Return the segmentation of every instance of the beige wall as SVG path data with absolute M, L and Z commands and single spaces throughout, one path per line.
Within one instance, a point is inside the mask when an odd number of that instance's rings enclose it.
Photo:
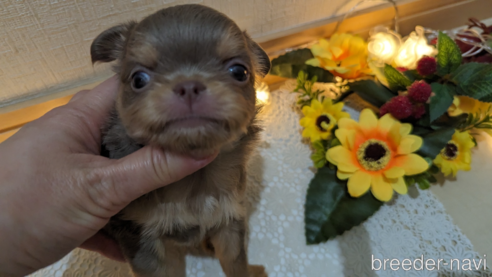
M 359 0 L 159 0 L 23 0 L 0 0 L 0 107 L 67 88 L 94 82 L 103 78 L 110 74 L 107 66 L 102 65 L 92 66 L 90 62 L 89 47 L 94 37 L 107 28 L 124 21 L 132 19 L 139 19 L 161 8 L 178 4 L 199 3 L 213 7 L 225 13 L 235 20 L 241 27 L 249 31 L 254 38 L 261 41 L 291 29 L 318 21 L 328 19 L 351 8 Z

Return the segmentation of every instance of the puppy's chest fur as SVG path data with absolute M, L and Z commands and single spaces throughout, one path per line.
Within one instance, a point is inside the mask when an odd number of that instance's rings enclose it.
M 254 122 L 248 129 L 248 133 L 237 141 L 231 143 L 221 151 L 215 160 L 204 168 L 192 174 L 177 182 L 147 194 L 134 201 L 117 215 L 118 220 L 130 221 L 141 227 L 141 236 L 151 238 L 170 238 L 180 243 L 191 244 L 196 244 L 205 237 L 207 233 L 235 219 L 244 218 L 246 214 L 245 195 L 247 185 L 245 164 L 258 139 L 260 129 Z M 124 128 L 116 116 L 113 116 L 105 135 L 103 143 L 105 149 L 110 158 L 120 158 L 130 154 L 142 147 L 127 136 Z

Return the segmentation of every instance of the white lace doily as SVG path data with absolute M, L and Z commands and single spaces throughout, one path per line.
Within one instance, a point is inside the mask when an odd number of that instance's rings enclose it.
M 304 213 L 303 205 L 308 184 L 313 176 L 309 147 L 301 142 L 299 116 L 292 108 L 295 98 L 294 94 L 289 93 L 293 88 L 293 82 L 288 82 L 280 89 L 271 93 L 272 103 L 264 109 L 261 115 L 265 129 L 263 136 L 264 143 L 259 150 L 262 166 L 256 163 L 255 170 L 250 170 L 250 181 L 262 182 L 265 187 L 262 193 L 262 199 L 250 221 L 249 259 L 251 264 L 263 264 L 271 277 L 289 276 L 351 276 L 359 277 L 384 276 L 492 276 L 490 272 L 484 271 L 482 262 L 480 271 L 457 271 L 449 272 L 449 266 L 441 265 L 440 271 L 432 270 L 391 271 L 388 265 L 386 270 L 372 271 L 372 259 L 417 259 L 423 255 L 425 259 L 443 260 L 458 259 L 462 261 L 466 259 L 484 259 L 475 252 L 470 242 L 454 224 L 442 205 L 430 191 L 420 191 L 416 189 L 384 206 L 372 217 L 360 226 L 352 229 L 338 238 L 316 246 L 307 246 L 305 242 L 303 217 Z M 114 276 L 132 276 L 127 265 L 109 260 L 94 253 L 77 249 L 55 264 L 37 272 L 31 276 Z M 189 257 L 187 261 L 188 276 L 211 277 L 224 276 L 217 260 Z M 354 118 L 358 118 L 357 112 L 349 110 Z

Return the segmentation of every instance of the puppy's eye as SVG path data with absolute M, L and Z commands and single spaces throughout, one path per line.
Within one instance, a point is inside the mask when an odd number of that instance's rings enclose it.
M 248 80 L 249 74 L 247 70 L 244 66 L 238 64 L 234 64 L 236 65 L 232 65 L 229 69 L 229 72 L 233 78 L 237 80 L 237 81 L 244 82 Z
M 148 73 L 142 71 L 138 71 L 134 73 L 132 77 L 132 87 L 134 90 L 138 90 L 142 89 L 147 86 L 150 81 L 150 77 Z

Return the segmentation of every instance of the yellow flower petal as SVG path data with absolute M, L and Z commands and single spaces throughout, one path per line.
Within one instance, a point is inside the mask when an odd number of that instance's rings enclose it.
M 371 184 L 371 175 L 361 170 L 360 170 L 356 172 L 349 178 L 347 185 L 349 194 L 353 197 L 359 197 L 366 193 L 369 189 Z
M 321 63 L 319 59 L 315 58 L 313 58 L 308 60 L 305 62 L 308 66 L 309 65 L 317 67 L 321 67 Z
M 379 129 L 384 132 L 388 132 L 392 129 L 391 128 L 396 121 L 391 115 L 390 113 L 386 114 L 382 117 L 379 119 L 378 124 Z
M 319 110 L 322 109 L 322 105 L 317 99 L 313 99 L 311 102 L 311 108 L 315 110 Z
M 401 141 L 401 133 L 400 129 L 402 125 L 401 123 L 397 122 L 395 122 L 388 133 L 388 139 L 389 139 L 396 145 L 400 145 Z
M 397 154 L 402 155 L 404 155 L 412 153 L 418 150 L 422 145 L 423 141 L 420 137 L 412 135 L 408 135 L 408 136 L 403 137 L 398 147 Z
M 359 119 L 359 125 L 363 130 L 368 131 L 373 129 L 377 127 L 378 125 L 378 120 L 376 116 L 372 110 L 368 109 L 364 109 L 361 113 Z
M 339 170 L 337 172 L 337 178 L 341 180 L 346 180 L 351 177 L 354 173 L 352 172 L 353 173 L 348 172 L 344 172 Z
M 407 194 L 408 190 L 408 188 L 403 178 L 404 177 L 399 177 L 396 182 L 392 183 L 392 188 L 398 193 L 404 195 L 402 194 Z
M 331 53 L 333 54 L 333 58 L 336 59 L 343 54 L 344 51 L 339 47 L 335 46 L 331 46 L 330 49 Z
M 350 173 L 353 172 L 357 171 L 359 168 L 354 162 L 353 156 L 351 152 L 347 149 L 342 146 L 335 146 L 337 147 L 330 148 L 327 152 L 326 156 L 327 160 L 336 165 L 337 165 L 339 170 Z
M 389 178 L 390 179 L 394 179 L 399 178 L 405 175 L 405 170 L 402 169 L 402 168 L 394 166 L 395 167 L 393 167 L 389 169 L 384 172 L 385 177 Z
M 310 138 L 311 142 L 314 142 L 321 139 L 320 133 L 313 130 L 311 129 L 313 128 L 305 128 L 302 133 L 302 137 L 306 138 Z
M 350 129 L 356 129 L 360 126 L 359 125 L 355 120 L 348 118 L 343 118 L 339 120 L 338 124 L 339 128 Z
M 344 106 L 345 105 L 341 102 L 335 103 L 337 104 L 332 104 L 332 102 L 330 99 L 330 103 L 332 111 L 337 112 L 335 113 L 339 113 L 343 111 L 342 110 Z
M 385 202 L 390 201 L 393 195 L 393 189 L 390 183 L 387 182 L 382 175 L 375 175 L 377 176 L 373 176 L 371 183 L 371 191 L 374 196 L 379 200 Z
M 355 130 L 341 129 L 337 129 L 335 132 L 335 136 L 339 139 L 342 145 L 343 146 L 349 150 L 352 150 L 354 146 L 355 134 Z
M 453 117 L 457 116 L 463 113 L 463 112 L 459 107 L 460 104 L 460 100 L 458 96 L 454 96 L 452 104 L 448 109 L 448 114 Z
M 311 47 L 311 51 L 313 55 L 313 56 L 318 57 L 329 59 L 332 59 L 332 55 L 331 53 L 327 48 L 320 44 L 316 44 Z
M 406 136 L 410 134 L 412 130 L 412 125 L 408 123 L 403 123 L 405 124 L 401 124 L 400 128 L 400 132 L 401 136 Z
M 405 171 L 405 175 L 414 175 L 419 174 L 427 170 L 428 168 L 428 164 L 423 158 L 418 155 L 414 154 L 410 154 L 408 155 L 404 155 L 395 157 L 394 160 L 394 166 L 397 166 L 401 168 Z

